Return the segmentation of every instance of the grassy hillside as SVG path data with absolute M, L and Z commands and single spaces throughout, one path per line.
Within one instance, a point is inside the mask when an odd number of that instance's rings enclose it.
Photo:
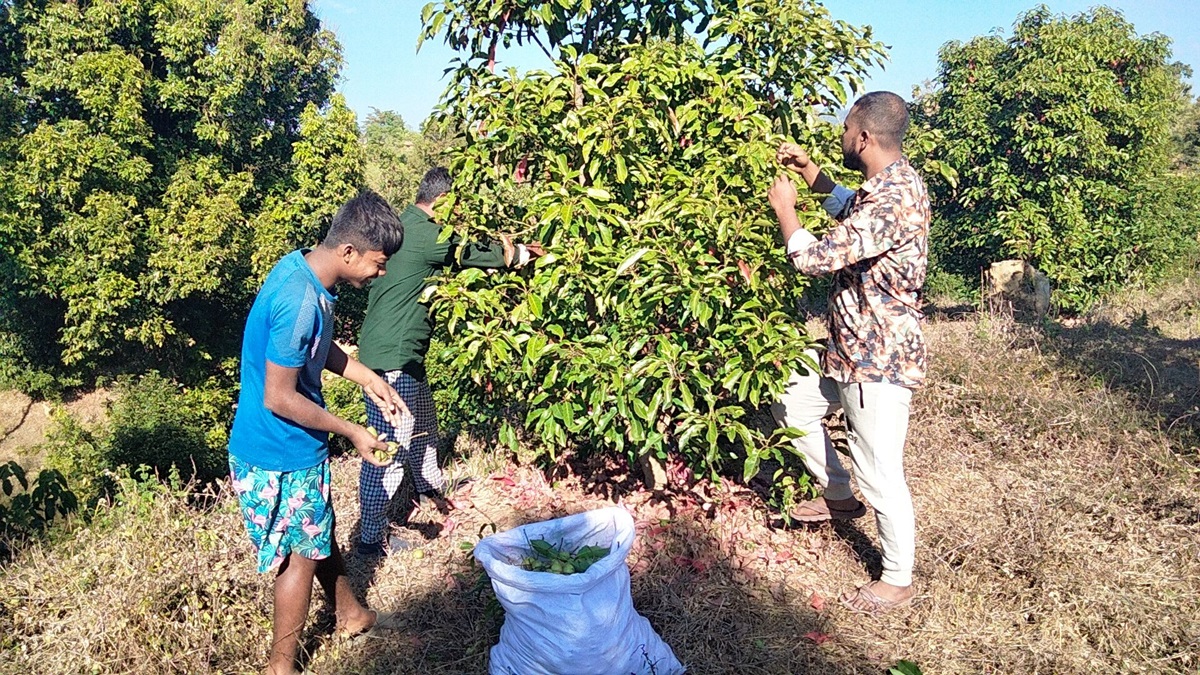
M 318 673 L 482 673 L 502 620 L 490 589 L 467 550 L 483 533 L 617 502 L 629 507 L 638 523 L 640 537 L 630 560 L 635 604 L 694 673 L 880 673 L 901 658 L 918 662 L 926 673 L 1196 673 L 1200 662 L 1200 475 L 1196 441 L 1200 434 L 1200 280 L 1194 277 L 1163 288 L 1127 294 L 1086 319 L 1033 329 L 1001 316 L 934 317 L 928 329 L 933 354 L 930 384 L 916 396 L 907 457 L 918 520 L 918 601 L 910 612 L 868 621 L 839 609 L 835 596 L 880 568 L 872 522 L 784 530 L 754 491 L 734 484 L 693 483 L 678 475 L 666 499 L 647 494 L 620 467 L 563 464 L 549 473 L 520 465 L 506 454 L 481 447 L 453 466 L 453 474 L 476 479 L 453 495 L 456 511 L 414 510 L 402 532 L 419 550 L 373 563 L 351 557 L 352 580 L 373 608 L 400 612 L 404 626 L 380 639 L 340 642 L 319 602 L 309 631 L 310 669 Z M 270 580 L 258 576 L 230 494 L 143 486 L 124 483 L 119 503 L 25 551 L 0 572 L 0 673 L 241 673 L 262 668 L 270 627 Z M 339 459 L 333 469 L 343 545 L 355 535 L 357 460 Z

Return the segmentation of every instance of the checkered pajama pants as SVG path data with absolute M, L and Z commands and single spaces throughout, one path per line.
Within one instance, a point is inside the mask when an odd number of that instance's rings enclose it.
M 387 524 L 387 505 L 402 483 L 406 466 L 411 470 L 415 488 L 418 493 L 443 489 L 446 481 L 438 464 L 438 438 L 436 413 L 431 390 L 427 383 L 418 381 L 401 370 L 384 372 L 384 378 L 398 393 L 412 414 L 398 427 L 393 427 L 370 398 L 365 396 L 368 423 L 391 440 L 400 444 L 396 460 L 386 467 L 378 467 L 365 461 L 361 463 L 359 487 L 361 542 L 368 544 L 382 541 Z

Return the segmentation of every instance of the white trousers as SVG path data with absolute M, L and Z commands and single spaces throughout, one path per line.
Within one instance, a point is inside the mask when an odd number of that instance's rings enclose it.
M 915 551 L 915 521 L 912 503 L 903 468 L 903 452 L 908 425 L 912 393 L 910 389 L 890 383 L 840 383 L 815 373 L 803 375 L 793 373 L 787 390 L 771 410 L 778 424 L 798 428 L 806 435 L 793 441 L 808 469 L 824 489 L 826 499 L 838 500 L 852 497 L 849 476 L 821 423 L 823 417 L 839 408 L 843 410 L 848 426 L 853 469 L 863 496 L 875 512 L 883 557 L 882 581 L 897 586 L 911 585 Z

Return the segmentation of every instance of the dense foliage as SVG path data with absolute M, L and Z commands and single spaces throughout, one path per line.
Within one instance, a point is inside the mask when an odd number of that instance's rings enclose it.
M 1002 258 L 1028 259 L 1053 279 L 1057 304 L 1078 310 L 1126 280 L 1158 269 L 1171 261 L 1161 255 L 1172 247 L 1151 243 L 1161 237 L 1186 239 L 1187 232 L 1168 232 L 1153 223 L 1136 220 L 1135 198 L 1147 181 L 1157 180 L 1165 173 L 1170 155 L 1169 127 L 1183 100 L 1180 65 L 1171 63 L 1170 39 L 1158 34 L 1139 36 L 1120 14 L 1103 6 L 1072 17 L 1054 16 L 1044 6 L 1020 16 L 1009 39 L 995 34 L 947 44 L 941 51 L 938 87 L 925 108 L 930 125 L 945 136 L 935 155 L 961 171 L 958 188 L 935 184 L 934 255 L 940 264 L 967 277 L 975 278 L 981 267 Z
M 1191 99 L 1190 94 L 1187 103 L 1180 110 L 1171 127 L 1171 133 L 1173 145 L 1173 153 L 1172 164 L 1177 170 L 1194 171 L 1200 168 L 1200 100 Z
M 39 534 L 58 518 L 76 509 L 78 505 L 76 495 L 67 488 L 66 481 L 60 472 L 53 470 L 41 471 L 31 481 L 22 466 L 14 462 L 0 463 L 0 545 L 0 562 L 4 562 L 10 553 L 9 542 L 22 540 Z
M 235 354 L 242 321 L 262 276 L 283 252 L 316 241 L 325 218 L 361 181 L 361 157 L 353 115 L 339 98 L 329 104 L 339 59 L 338 46 L 304 4 L 279 0 L 205 0 L 89 1 L 1 0 L 0 5 L 0 289 L 0 376 L 29 390 L 51 391 L 69 382 L 90 382 L 97 373 L 116 368 L 136 372 L 152 366 L 196 382 L 224 357 Z
M 205 386 L 182 387 L 154 371 L 141 376 L 123 378 L 114 389 L 116 396 L 105 422 L 97 427 L 86 427 L 65 412 L 58 412 L 44 448 L 48 465 L 66 477 L 73 490 L 83 502 L 93 502 L 108 495 L 119 478 L 143 473 L 164 478 L 173 472 L 183 480 L 208 481 L 228 474 L 226 449 L 234 397 L 232 389 L 209 383 Z
M 425 7 L 426 39 L 441 36 L 461 53 L 440 114 L 469 124 L 466 145 L 454 154 L 455 191 L 443 212 L 447 223 L 471 235 L 506 233 L 544 242 L 551 253 L 523 274 L 490 276 L 473 269 L 442 281 L 434 302 L 454 341 L 454 369 L 466 395 L 524 404 L 524 427 L 552 452 L 570 446 L 661 457 L 676 450 L 698 471 L 716 470 L 735 458 L 751 476 L 764 456 L 781 448 L 780 436 L 748 422 L 747 411 L 778 396 L 809 343 L 794 303 L 804 285 L 780 256 L 781 241 L 763 195 L 777 171 L 772 157 L 781 133 L 798 138 L 831 167 L 838 131 L 819 111 L 841 108 L 868 66 L 882 60 L 882 47 L 864 30 L 834 20 L 815 2 L 673 0 L 669 2 L 502 2 L 455 0 Z M 554 62 L 551 71 L 493 73 L 496 50 L 512 42 L 539 45 Z M 811 208 L 801 216 L 818 231 L 828 223 Z

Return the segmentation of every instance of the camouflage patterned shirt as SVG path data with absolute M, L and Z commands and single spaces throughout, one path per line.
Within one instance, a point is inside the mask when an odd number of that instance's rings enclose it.
M 924 317 L 919 296 L 926 277 L 930 205 L 924 182 L 906 159 L 900 159 L 869 179 L 856 191 L 838 186 L 822 205 L 838 223 L 819 240 L 803 228 L 795 232 L 788 242 L 788 255 L 799 272 L 812 276 L 834 274 L 829 301 L 829 345 L 823 356 L 824 375 L 843 383 L 884 381 L 907 387 L 918 387 L 925 378 L 927 363 L 926 347 L 920 324 Z

